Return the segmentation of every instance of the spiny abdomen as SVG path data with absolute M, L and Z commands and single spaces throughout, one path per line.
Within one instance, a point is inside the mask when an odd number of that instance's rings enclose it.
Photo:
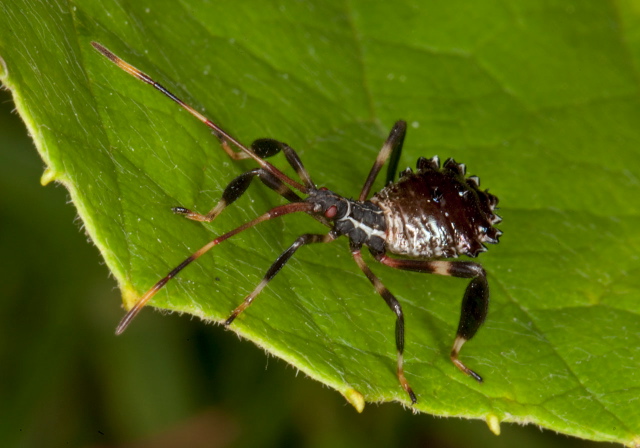
M 438 156 L 431 159 L 419 158 L 416 173 L 408 169 L 402 173 L 398 182 L 390 184 L 374 196 L 371 201 L 383 210 L 386 223 L 386 249 L 392 253 L 413 257 L 434 258 L 448 258 L 463 255 L 474 257 L 487 249 L 482 243 L 497 243 L 502 232 L 493 226 L 502 220 L 494 213 L 498 200 L 494 195 L 479 189 L 479 179 L 473 176 L 465 178 L 465 165 L 458 164 L 452 159 L 448 159 L 441 169 Z

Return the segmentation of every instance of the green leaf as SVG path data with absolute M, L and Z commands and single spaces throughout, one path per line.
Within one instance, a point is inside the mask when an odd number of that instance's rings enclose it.
M 170 212 L 177 205 L 208 212 L 230 180 L 256 163 L 230 161 L 206 127 L 158 93 L 124 73 L 93 50 L 89 43 L 96 40 L 154 77 L 247 144 L 258 137 L 276 137 L 296 148 L 316 182 L 347 196 L 356 196 L 392 123 L 402 117 L 410 124 L 401 165 L 413 165 L 416 157 L 438 155 L 464 162 L 501 201 L 503 241 L 479 258 L 489 275 L 493 302 L 486 324 L 461 353 L 462 359 L 486 378 L 482 385 L 461 374 L 448 360 L 466 281 L 394 271 L 370 264 L 402 304 L 406 315 L 406 374 L 419 399 L 416 409 L 433 414 L 485 418 L 496 431 L 500 421 L 529 422 L 584 438 L 640 445 L 640 275 L 638 218 L 640 213 L 640 97 L 638 93 L 640 50 L 639 11 L 633 2 L 451 2 L 446 4 L 345 2 L 161 2 L 107 3 L 86 0 L 73 3 L 3 3 L 0 39 L 3 84 L 8 86 L 48 168 L 43 179 L 66 185 L 89 234 L 118 281 L 128 306 L 168 271 L 206 242 L 283 201 L 258 184 L 211 225 L 191 222 Z M 357 403 L 360 394 L 368 401 L 408 400 L 395 379 L 394 317 L 352 261 L 344 238 L 331 244 L 303 248 L 231 328 Z M 300 234 L 324 229 L 307 216 L 289 216 L 249 230 L 221 245 L 184 271 L 153 299 L 153 305 L 220 322 L 250 292 L 276 257 Z M 285 167 L 282 155 L 272 163 Z

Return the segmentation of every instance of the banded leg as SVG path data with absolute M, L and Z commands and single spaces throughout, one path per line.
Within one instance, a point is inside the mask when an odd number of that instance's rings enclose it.
M 250 148 L 259 158 L 266 159 L 280 152 L 281 148 L 271 144 L 264 145 L 263 141 L 273 139 L 257 139 L 251 144 Z M 251 157 L 247 153 L 240 151 L 234 151 L 222 134 L 221 134 L 214 129 L 213 131 L 214 135 L 218 138 L 223 149 L 233 160 L 243 160 Z
M 262 280 L 251 293 L 246 296 L 244 300 L 232 313 L 223 324 L 228 327 L 235 319 L 241 313 L 252 303 L 256 296 L 260 293 L 282 268 L 299 248 L 305 245 L 316 243 L 326 243 L 334 240 L 337 235 L 332 231 L 327 234 L 304 234 L 297 238 L 291 246 L 279 256 L 276 260 L 270 267 Z
M 234 202 L 243 195 L 251 183 L 254 177 L 258 177 L 264 184 L 291 202 L 300 202 L 302 199 L 288 187 L 275 177 L 261 168 L 257 168 L 242 174 L 232 180 L 225 189 L 219 202 L 212 208 L 210 212 L 204 215 L 183 207 L 172 207 L 174 213 L 182 215 L 189 219 L 202 222 L 211 222 L 228 206 Z
M 404 317 L 400 303 L 397 300 L 392 294 L 373 273 L 363 260 L 361 253 L 361 248 L 356 246 L 352 245 L 351 250 L 352 256 L 360 268 L 372 284 L 376 290 L 382 297 L 390 308 L 397 316 L 396 321 L 395 334 L 397 353 L 397 376 L 402 388 L 406 391 L 410 398 L 412 405 L 416 403 L 417 399 L 404 374 L 404 362 L 403 358 L 404 344 Z
M 395 123 L 377 157 L 369 173 L 359 197 L 359 201 L 365 201 L 378 174 L 385 162 L 390 158 L 387 175 L 386 184 L 394 180 L 406 132 L 406 121 L 399 120 Z
M 226 187 L 221 199 L 206 216 L 182 207 L 173 207 L 174 213 L 183 215 L 189 219 L 204 222 L 211 222 L 229 205 L 239 198 L 246 191 L 254 177 L 258 176 L 264 184 L 291 202 L 298 202 L 303 200 L 280 180 L 264 169 L 258 168 L 242 174 L 236 178 Z M 265 138 L 255 140 L 250 147 L 260 158 L 268 158 L 278 153 L 282 150 L 290 164 L 307 185 L 314 189 L 315 187 L 301 161 L 295 151 L 286 144 L 273 139 Z
M 489 303 L 489 288 L 484 269 L 478 263 L 463 261 L 453 261 L 439 260 L 433 261 L 397 259 L 389 257 L 385 254 L 373 255 L 380 262 L 388 266 L 399 269 L 432 274 L 452 276 L 462 278 L 471 278 L 464 295 L 461 307 L 461 314 L 457 333 L 451 351 L 450 358 L 456 367 L 479 382 L 483 381 L 482 377 L 464 365 L 458 358 L 459 353 L 463 345 L 475 335 L 487 316 Z
M 98 52 L 115 64 L 121 69 L 141 81 L 151 86 L 176 103 L 192 115 L 211 129 L 220 142 L 223 149 L 228 155 L 234 159 L 252 158 L 265 170 L 283 182 L 296 189 L 307 194 L 310 188 L 299 183 L 287 176 L 253 151 L 255 148 L 250 149 L 244 145 L 215 123 L 186 103 L 148 75 L 120 58 L 102 45 L 96 42 L 91 42 L 91 44 Z M 235 152 L 231 147 L 231 145 L 235 146 L 240 152 Z
M 285 155 L 287 161 L 294 169 L 299 177 L 309 189 L 313 190 L 317 189 L 314 183 L 311 179 L 300 158 L 295 150 L 285 143 L 274 139 L 266 138 L 253 141 L 252 150 L 261 157 L 265 158 L 282 151 Z M 259 154 L 269 154 L 264 156 Z
M 234 160 L 241 160 L 250 158 L 249 155 L 242 151 L 235 151 L 229 143 L 221 133 L 214 129 L 212 132 L 220 142 L 221 147 L 225 152 L 228 156 Z
M 154 296 L 161 289 L 173 278 L 179 274 L 182 270 L 214 247 L 233 236 L 262 222 L 296 212 L 311 212 L 313 209 L 313 205 L 305 202 L 297 202 L 278 206 L 259 216 L 222 235 L 211 241 L 192 254 L 160 280 L 142 296 L 138 300 L 135 305 L 131 308 L 120 322 L 116 330 L 117 335 L 121 334 L 128 326 L 135 317 Z

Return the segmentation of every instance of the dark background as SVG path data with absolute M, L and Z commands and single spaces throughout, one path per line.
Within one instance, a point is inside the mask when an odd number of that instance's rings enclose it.
M 610 446 L 570 438 L 532 427 L 503 424 L 501 437 L 493 435 L 484 422 L 437 418 L 426 415 L 414 415 L 397 404 L 367 405 L 363 414 L 357 414 L 341 395 L 304 376 L 281 361 L 267 356 L 262 350 L 224 330 L 187 317 L 167 316 L 152 312 L 142 313 L 124 336 L 116 337 L 113 331 L 122 314 L 119 292 L 96 248 L 89 242 L 65 189 L 59 185 L 40 186 L 39 180 L 44 167 L 6 91 L 0 91 L 0 280 L 2 286 L 0 318 L 0 445 L 14 447 L 84 446 L 89 447 L 173 447 L 274 446 L 345 447 L 410 446 L 457 447 L 597 447 Z

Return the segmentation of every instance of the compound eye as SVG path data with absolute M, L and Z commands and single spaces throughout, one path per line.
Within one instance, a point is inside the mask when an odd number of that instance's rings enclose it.
M 335 217 L 337 213 L 337 206 L 333 205 L 332 204 L 325 212 L 325 217 L 331 219 Z

